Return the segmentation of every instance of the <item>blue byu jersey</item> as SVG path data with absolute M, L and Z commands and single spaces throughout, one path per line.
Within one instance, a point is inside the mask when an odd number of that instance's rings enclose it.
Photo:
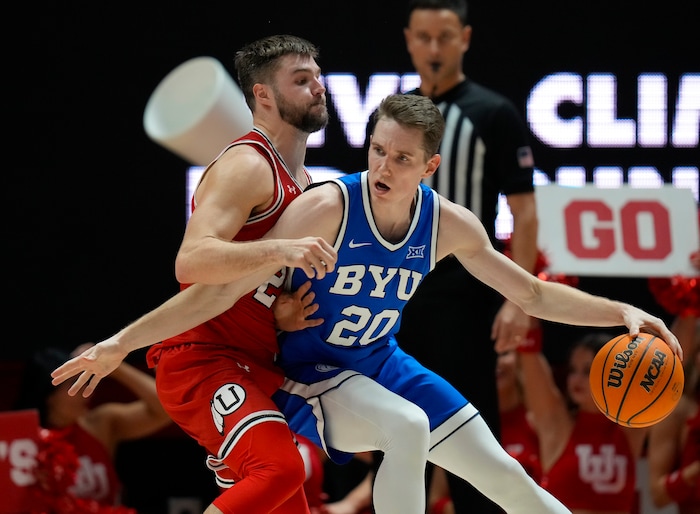
M 319 309 L 315 316 L 325 320 L 321 326 L 285 334 L 280 339 L 281 351 L 279 361 L 287 376 L 295 380 L 304 381 L 304 369 L 336 367 L 354 370 L 373 377 L 383 362 L 396 348 L 395 334 L 400 326 L 402 309 L 427 273 L 434 268 L 439 212 L 439 198 L 433 190 L 422 184 L 417 192 L 415 212 L 407 233 L 401 241 L 393 244 L 382 237 L 372 216 L 367 171 L 344 176 L 333 181 L 340 187 L 345 202 L 342 223 L 334 246 L 338 253 L 338 260 L 334 271 L 321 280 L 314 279 L 312 287 Z M 302 270 L 294 270 L 291 289 L 295 290 L 308 279 Z
M 285 371 L 286 381 L 273 397 L 294 432 L 304 435 L 326 451 L 336 463 L 346 462 L 352 455 L 327 445 L 325 427 L 328 422 L 324 400 L 325 394 L 342 389 L 349 396 L 360 394 L 353 376 L 364 375 L 380 386 L 419 406 L 428 415 L 432 440 L 437 444 L 479 413 L 452 385 L 398 348 L 395 335 L 400 326 L 402 309 L 427 273 L 434 268 L 439 214 L 439 196 L 424 184 L 417 191 L 415 212 L 407 234 L 398 244 L 387 241 L 380 235 L 372 217 L 367 171 L 335 179 L 344 196 L 344 215 L 335 246 L 339 256 L 335 270 L 321 280 L 313 279 L 312 286 L 319 309 L 315 315 L 325 320 L 321 326 L 284 334 L 280 338 L 279 363 Z M 299 270 L 292 272 L 292 288 L 296 289 L 309 279 Z M 444 344 L 444 342 L 429 340 L 424 344 Z

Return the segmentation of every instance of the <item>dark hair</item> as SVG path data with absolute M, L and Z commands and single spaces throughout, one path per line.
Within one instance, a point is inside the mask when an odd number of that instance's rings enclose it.
M 33 353 L 25 368 L 22 379 L 18 398 L 14 408 L 18 410 L 25 409 L 38 409 L 41 426 L 47 427 L 47 408 L 46 401 L 49 395 L 56 391 L 56 387 L 51 384 L 51 372 L 70 358 L 69 353 L 58 348 L 46 347 Z
M 594 355 L 609 341 L 615 337 L 614 334 L 603 332 L 592 332 L 585 335 L 573 343 L 571 348 L 571 352 L 577 348 L 583 348 L 592 351 Z
M 466 0 L 409 0 L 406 21 L 406 26 L 409 26 L 410 17 L 414 10 L 421 9 L 437 10 L 446 9 L 455 13 L 463 25 L 467 25 L 467 20 L 468 6 Z
M 253 110 L 255 103 L 253 92 L 253 86 L 257 83 L 270 84 L 279 66 L 280 59 L 287 55 L 293 55 L 310 57 L 316 59 L 318 55 L 318 48 L 308 41 L 299 37 L 290 35 L 274 35 L 257 40 L 248 44 L 236 52 L 234 60 L 239 84 L 249 107 Z
M 438 152 L 439 147 L 445 128 L 445 121 L 439 108 L 427 97 L 410 94 L 392 94 L 383 99 L 373 117 L 374 128 L 379 120 L 383 118 L 392 119 L 402 126 L 410 128 L 419 128 L 423 134 L 423 148 L 429 158 Z

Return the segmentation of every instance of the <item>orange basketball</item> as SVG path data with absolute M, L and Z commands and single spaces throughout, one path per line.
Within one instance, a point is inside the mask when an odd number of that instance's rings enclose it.
M 663 340 L 653 334 L 641 333 L 634 339 L 627 334 L 615 337 L 606 343 L 594 357 L 589 374 L 590 388 L 595 404 L 606 417 L 623 426 L 639 428 L 650 426 L 660 421 L 670 414 L 679 402 L 684 386 L 684 376 L 682 363 Z

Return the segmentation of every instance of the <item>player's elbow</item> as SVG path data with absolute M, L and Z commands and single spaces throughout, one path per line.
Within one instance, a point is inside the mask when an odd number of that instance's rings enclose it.
M 543 303 L 543 291 L 542 284 L 538 278 L 533 277 L 529 287 L 525 294 L 521 295 L 516 302 L 521 309 L 528 315 L 532 317 L 540 317 L 540 308 Z
M 197 267 L 193 264 L 193 260 L 187 252 L 180 251 L 176 257 L 175 262 L 175 276 L 179 283 L 186 284 L 192 284 L 200 281 L 197 275 Z

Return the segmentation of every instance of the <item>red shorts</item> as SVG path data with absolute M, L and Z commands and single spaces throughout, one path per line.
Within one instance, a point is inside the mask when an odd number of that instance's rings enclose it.
M 283 371 L 273 363 L 274 355 L 268 352 L 255 353 L 223 345 L 193 343 L 156 349 L 149 353 L 149 363 L 156 365 L 156 385 L 160 401 L 172 419 L 176 423 L 211 454 L 210 466 L 226 459 L 239 439 L 252 427 L 267 421 L 287 423 L 270 397 L 280 386 L 284 380 Z

